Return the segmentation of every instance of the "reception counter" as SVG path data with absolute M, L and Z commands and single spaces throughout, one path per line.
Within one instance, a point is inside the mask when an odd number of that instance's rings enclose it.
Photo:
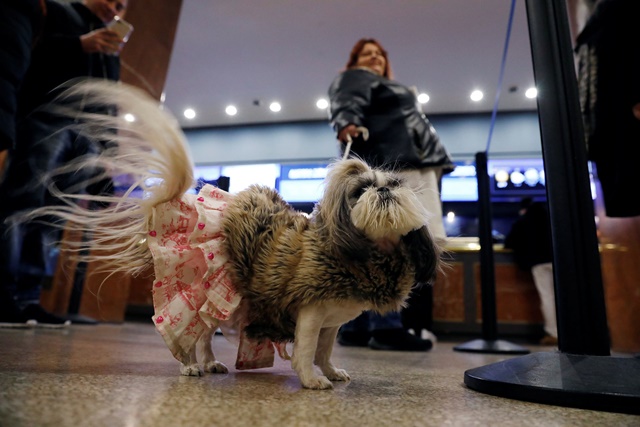
M 449 238 L 444 259 L 446 264 L 438 276 L 433 288 L 434 300 L 433 312 L 435 333 L 477 335 L 481 334 L 482 322 L 480 260 L 480 248 L 477 238 Z M 499 335 L 536 337 L 542 335 L 542 316 L 540 310 L 540 301 L 530 273 L 519 269 L 514 263 L 512 252 L 504 248 L 502 244 L 494 244 L 496 305 L 496 315 Z
M 445 259 L 448 264 L 438 276 L 434 286 L 434 332 L 442 334 L 473 334 L 481 337 L 482 320 L 480 260 L 478 238 L 452 238 L 447 245 Z M 623 353 L 640 353 L 640 287 L 633 277 L 638 277 L 640 267 L 632 245 L 606 242 L 599 246 L 606 311 L 612 350 Z M 496 307 L 498 337 L 515 336 L 535 338 L 543 335 L 540 301 L 530 272 L 521 270 L 515 265 L 512 252 L 499 244 L 494 244 Z
M 83 281 L 79 285 L 77 278 L 77 263 L 62 253 L 58 262 L 58 268 L 52 282 L 42 291 L 41 302 L 44 308 L 57 314 L 64 315 L 68 313 L 74 287 L 80 286 L 78 314 L 94 318 L 104 322 L 123 322 L 127 313 L 149 316 L 153 313 L 151 291 L 153 280 L 153 271 L 151 267 L 137 277 L 121 273 L 110 277 L 94 265 L 89 265 Z M 478 238 L 450 238 L 444 255 L 445 265 L 434 283 L 433 330 L 436 335 L 453 334 L 481 337 L 482 322 L 480 259 Z M 519 337 L 535 340 L 543 335 L 540 301 L 530 272 L 521 270 L 515 265 L 512 252 L 503 248 L 503 244 L 494 244 L 494 251 L 497 332 L 499 338 Z M 603 244 L 600 249 L 609 328 L 611 332 L 612 349 L 623 352 L 640 352 L 640 292 L 637 283 L 624 280 L 624 269 L 620 264 L 630 252 L 627 247 L 613 244 Z M 65 240 L 77 238 L 66 233 Z

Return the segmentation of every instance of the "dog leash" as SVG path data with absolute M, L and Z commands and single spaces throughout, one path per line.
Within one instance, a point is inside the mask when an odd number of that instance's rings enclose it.
M 351 147 L 353 143 L 353 139 L 352 139 L 351 135 L 347 134 L 347 143 L 343 157 L 343 160 L 347 159 L 349 155 Z M 363 141 L 367 141 L 369 137 L 369 132 L 367 128 L 362 126 L 360 126 L 355 129 L 360 132 L 360 136 L 358 137 L 361 137 Z

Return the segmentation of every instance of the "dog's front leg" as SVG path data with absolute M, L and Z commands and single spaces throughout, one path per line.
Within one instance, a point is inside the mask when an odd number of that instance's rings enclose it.
M 327 377 L 317 375 L 314 370 L 313 362 L 317 347 L 320 332 L 325 315 L 323 311 L 314 306 L 307 306 L 301 308 L 297 317 L 295 333 L 294 348 L 292 359 L 292 366 L 298 375 L 303 387 L 313 389 L 331 389 L 333 386 Z
M 322 328 L 319 334 L 319 338 L 314 363 L 321 369 L 323 374 L 331 381 L 349 381 L 350 377 L 346 371 L 342 369 L 337 369 L 330 361 L 332 351 L 336 338 L 338 332 L 339 326 L 334 327 Z

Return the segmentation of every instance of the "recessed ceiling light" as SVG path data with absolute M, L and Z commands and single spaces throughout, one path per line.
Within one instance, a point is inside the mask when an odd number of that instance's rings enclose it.
M 534 87 L 533 87 L 526 90 L 525 95 L 527 98 L 532 99 L 537 97 L 537 89 Z
M 279 112 L 281 109 L 281 105 L 277 102 L 272 102 L 269 107 L 269 109 L 273 112 Z
M 320 99 L 318 99 L 316 103 L 317 108 L 321 109 L 325 109 L 327 108 L 329 104 L 327 100 L 322 98 Z
M 422 104 L 428 103 L 430 99 L 429 95 L 425 93 L 420 93 L 417 98 L 418 102 Z
M 188 119 L 194 119 L 196 115 L 196 111 L 191 108 L 188 108 L 184 110 L 184 116 Z
M 470 95 L 471 100 L 477 102 L 483 99 L 483 95 L 482 91 L 478 90 L 474 90 Z
M 126 121 L 131 123 L 135 121 L 135 117 L 134 115 L 130 113 L 127 113 L 123 116 Z
M 226 114 L 230 116 L 232 116 L 236 115 L 238 111 L 236 107 L 232 105 L 228 105 L 225 109 Z

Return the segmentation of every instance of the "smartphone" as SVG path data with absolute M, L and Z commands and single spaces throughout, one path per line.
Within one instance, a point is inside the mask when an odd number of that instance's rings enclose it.
M 134 29 L 133 25 L 122 19 L 117 16 L 107 26 L 108 29 L 113 31 L 117 33 L 123 42 L 127 42 L 130 36 Z

